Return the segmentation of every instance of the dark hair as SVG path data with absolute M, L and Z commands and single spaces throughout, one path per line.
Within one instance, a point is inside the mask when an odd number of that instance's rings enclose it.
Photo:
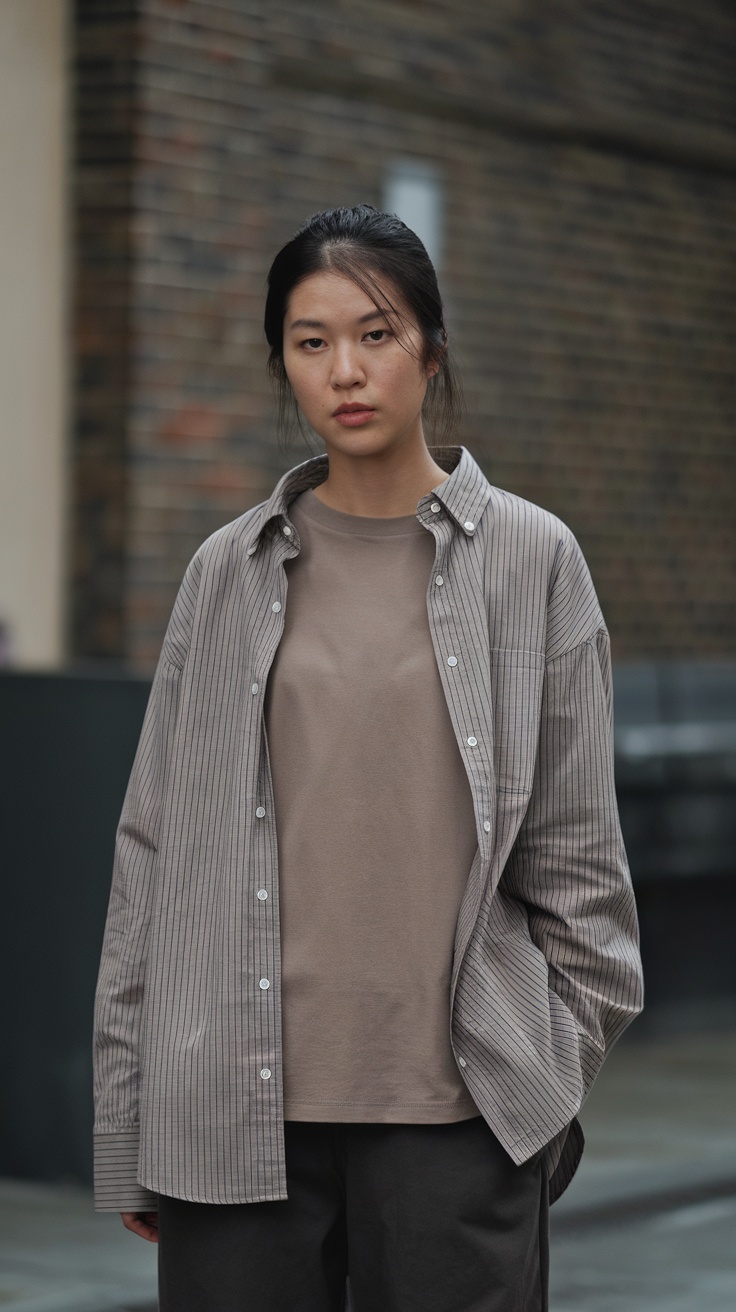
M 422 367 L 436 361 L 440 367 L 428 384 L 423 412 L 442 443 L 446 442 L 458 423 L 462 407 L 459 381 L 449 354 L 443 307 L 434 267 L 420 238 L 395 215 L 384 213 L 365 203 L 349 208 L 336 208 L 313 214 L 276 256 L 269 271 L 264 320 L 265 335 L 271 349 L 267 369 L 277 385 L 280 434 L 286 433 L 295 419 L 304 437 L 304 431 L 287 376 L 283 356 L 283 325 L 289 296 L 297 284 L 314 273 L 327 270 L 346 275 L 382 309 L 388 311 L 403 325 L 402 313 L 376 282 L 377 277 L 395 288 L 416 319 L 423 339 Z

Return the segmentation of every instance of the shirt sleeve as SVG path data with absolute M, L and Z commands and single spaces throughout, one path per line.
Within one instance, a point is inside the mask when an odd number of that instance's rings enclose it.
M 607 1050 L 642 1008 L 643 992 L 638 925 L 633 889 L 619 821 L 614 774 L 610 641 L 581 551 L 570 535 L 552 585 L 549 608 L 550 638 L 544 679 L 537 761 L 529 806 L 504 874 L 505 890 L 525 904 L 531 937 L 548 962 L 550 988 L 571 1012 L 579 1037 L 584 1092 L 586 1096 Z
M 95 1001 L 93 1046 L 95 1119 L 94 1142 L 96 1210 L 103 1211 L 155 1210 L 157 1198 L 137 1182 L 139 1133 L 139 1045 L 144 983 L 164 787 L 177 718 L 182 670 L 195 607 L 199 566 L 196 556 L 182 583 L 167 630 L 154 678 L 116 835 L 112 880 Z

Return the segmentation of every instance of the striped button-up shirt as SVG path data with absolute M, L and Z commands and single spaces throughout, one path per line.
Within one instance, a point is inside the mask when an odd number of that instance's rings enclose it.
M 187 568 L 165 635 L 119 825 L 95 1010 L 96 1200 L 100 1211 L 155 1209 L 157 1193 L 215 1204 L 286 1199 L 277 840 L 263 698 L 288 603 L 285 563 L 301 549 L 288 506 L 300 492 L 326 479 L 329 458 L 317 455 L 283 475 L 268 499 L 208 537 Z M 473 1101 L 516 1163 L 542 1153 L 557 1197 L 575 1170 L 583 1142 L 576 1118 L 609 1046 L 641 1008 L 642 987 L 635 905 L 619 824 L 614 787 L 609 639 L 587 566 L 571 531 L 551 513 L 491 485 L 466 447 L 446 447 L 431 452 L 449 477 L 417 502 L 417 519 L 435 540 L 435 565 L 426 594 L 429 626 L 446 702 L 472 793 L 478 844 L 456 924 L 449 1002 L 452 1050 Z

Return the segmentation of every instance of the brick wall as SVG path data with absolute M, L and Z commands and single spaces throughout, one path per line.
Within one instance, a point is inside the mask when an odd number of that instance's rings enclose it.
M 131 377 L 133 340 L 130 319 L 136 268 L 132 237 L 138 25 L 136 0 L 77 0 L 75 7 L 76 50 L 72 93 L 76 152 L 72 192 L 75 259 L 73 290 L 74 314 L 74 356 L 73 401 L 75 422 L 72 479 L 73 515 L 71 625 L 73 650 L 78 658 L 121 659 L 127 649 L 126 593 L 129 551 L 128 480 L 128 437 L 134 394 Z
M 278 453 L 261 324 L 264 280 L 273 253 L 308 213 L 364 199 L 380 206 L 386 163 L 399 154 L 431 161 L 445 181 L 447 254 L 440 277 L 467 394 L 468 416 L 460 434 L 495 483 L 549 506 L 572 526 L 587 553 L 619 657 L 728 655 L 736 649 L 734 421 L 736 118 L 731 91 L 736 70 L 736 17 L 724 3 L 574 3 L 570 0 L 379 4 L 240 0 L 86 0 L 78 5 L 79 461 L 77 650 L 150 669 L 185 565 L 205 535 L 266 495 L 280 471 L 310 453 L 302 446 Z

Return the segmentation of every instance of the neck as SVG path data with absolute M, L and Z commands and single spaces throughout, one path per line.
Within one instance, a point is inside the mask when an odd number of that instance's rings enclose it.
M 328 448 L 329 476 L 313 490 L 320 501 L 334 509 L 353 515 L 380 518 L 415 514 L 418 501 L 450 476 L 433 459 L 422 436 L 421 441 L 405 446 L 367 455 L 354 455 Z

